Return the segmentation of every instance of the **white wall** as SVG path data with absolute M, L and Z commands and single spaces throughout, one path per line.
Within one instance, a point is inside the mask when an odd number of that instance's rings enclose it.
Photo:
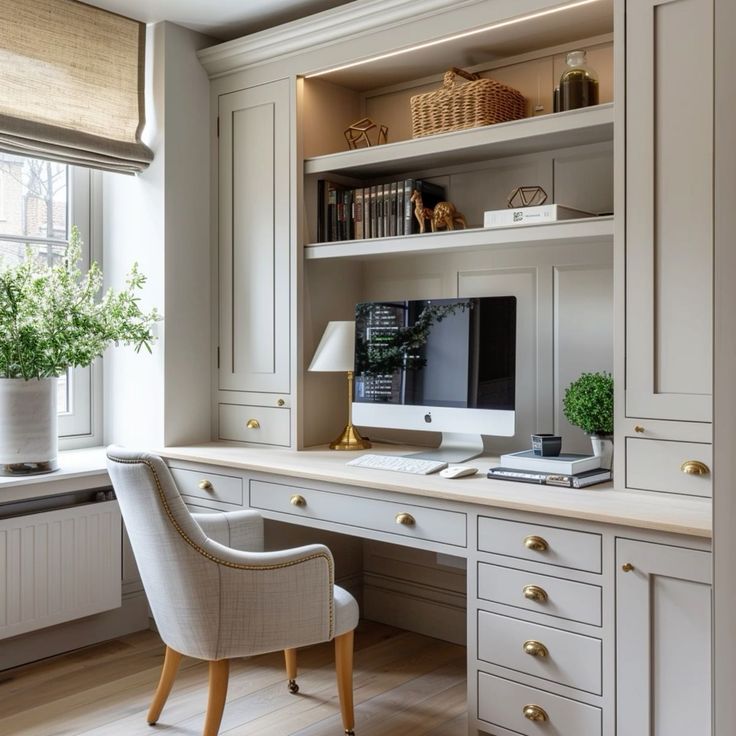
M 147 122 L 143 138 L 154 152 L 154 161 L 146 171 L 134 177 L 105 173 L 103 181 L 103 264 L 107 285 L 120 286 L 134 260 L 149 278 L 142 299 L 145 309 L 155 305 L 165 318 L 156 328 L 159 339 L 150 355 L 126 349 L 110 349 L 104 357 L 104 442 L 147 448 L 209 439 L 210 340 L 209 181 L 209 84 L 194 52 L 212 42 L 208 38 L 168 22 L 148 26 L 146 78 Z

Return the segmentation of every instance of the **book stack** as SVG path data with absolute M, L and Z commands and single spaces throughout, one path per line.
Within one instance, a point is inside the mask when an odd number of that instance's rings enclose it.
M 557 204 L 538 205 L 516 208 L 507 208 L 499 210 L 484 211 L 484 227 L 488 228 L 495 227 L 504 227 L 554 222 L 558 221 L 594 217 L 593 213 Z
M 582 488 L 610 480 L 612 476 L 611 471 L 600 467 L 600 457 L 575 454 L 566 454 L 544 457 L 534 454 L 532 449 L 500 456 L 500 465 L 488 469 L 487 477 L 538 484 L 577 488 Z
M 412 192 L 417 189 L 422 195 L 424 206 L 431 208 L 445 199 L 444 187 L 419 179 L 406 179 L 397 181 L 355 188 L 327 180 L 318 180 L 318 201 L 317 238 L 320 243 L 360 239 L 402 236 L 419 233 L 419 224 L 414 214 L 414 204 L 411 200 Z

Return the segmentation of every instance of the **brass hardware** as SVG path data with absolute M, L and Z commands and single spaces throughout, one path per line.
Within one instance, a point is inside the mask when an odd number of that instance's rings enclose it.
M 198 485 L 199 489 L 207 491 L 209 491 L 213 490 L 213 486 L 212 482 L 206 479 L 202 479 L 204 480 L 199 481 Z
M 259 429 L 260 427 L 260 422 L 256 419 L 251 418 L 247 421 L 246 425 L 247 429 Z
M 533 535 L 529 535 L 524 540 L 524 546 L 531 551 L 544 552 L 548 550 L 549 546 L 547 542 L 544 538 Z
M 632 564 L 627 562 L 622 565 L 622 571 L 627 573 L 632 571 L 635 569 L 633 565 Z
M 415 520 L 414 518 L 410 513 L 402 512 L 397 514 L 395 518 L 396 523 L 401 525 L 408 526 L 415 526 Z
M 526 719 L 537 722 L 547 722 L 549 719 L 548 715 L 544 709 L 537 705 L 533 704 L 528 704 L 523 707 L 523 714 Z
M 639 425 L 636 425 L 634 428 L 634 432 L 639 433 L 643 433 L 645 432 L 645 428 Z
M 548 595 L 544 589 L 535 585 L 528 585 L 523 588 L 523 593 L 524 597 L 530 600 L 542 603 L 546 602 L 548 599 Z
M 282 407 L 285 405 L 285 401 L 283 398 L 279 398 L 277 401 L 277 406 Z
M 291 505 L 298 507 L 303 507 L 307 505 L 306 499 L 302 495 L 296 494 L 291 496 L 290 501 Z
M 547 648 L 540 642 L 535 640 L 526 640 L 523 645 L 523 649 L 524 653 L 534 657 L 547 657 L 549 653 Z
M 693 460 L 688 460 L 683 463 L 680 468 L 683 473 L 690 475 L 705 475 L 709 474 L 710 470 L 707 465 L 699 461 Z

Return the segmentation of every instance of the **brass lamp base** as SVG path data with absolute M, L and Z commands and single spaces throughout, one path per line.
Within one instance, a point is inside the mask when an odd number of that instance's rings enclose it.
M 371 448 L 371 442 L 362 438 L 357 428 L 350 424 L 348 424 L 339 437 L 334 440 L 329 446 L 331 450 L 361 450 Z

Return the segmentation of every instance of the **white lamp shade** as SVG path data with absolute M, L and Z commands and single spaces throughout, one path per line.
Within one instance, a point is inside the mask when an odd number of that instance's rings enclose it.
M 309 371 L 324 372 L 345 372 L 354 370 L 355 323 L 351 321 L 329 321 L 309 367 Z

